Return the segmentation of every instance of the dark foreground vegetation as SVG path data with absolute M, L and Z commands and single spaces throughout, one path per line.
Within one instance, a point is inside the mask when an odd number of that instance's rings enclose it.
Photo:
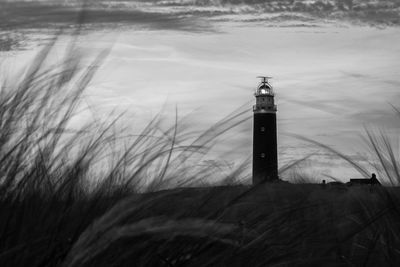
M 2 77 L 3 85 L 0 94 L 0 266 L 256 266 L 400 266 L 400 208 L 399 190 L 395 187 L 343 187 L 306 184 L 296 185 L 284 183 L 266 184 L 253 187 L 238 185 L 233 182 L 245 177 L 243 170 L 247 162 L 226 174 L 222 183 L 231 185 L 207 187 L 196 186 L 219 169 L 213 165 L 195 168 L 190 162 L 194 158 L 201 157 L 211 149 L 217 137 L 237 125 L 247 120 L 247 110 L 234 112 L 204 132 L 193 135 L 181 130 L 178 118 L 172 127 L 162 130 L 159 115 L 145 127 L 140 134 L 126 138 L 114 130 L 119 120 L 79 122 L 79 128 L 73 127 L 73 118 L 85 111 L 81 101 L 84 91 L 107 53 L 101 53 L 88 68 L 81 65 L 78 49 L 71 43 L 63 61 L 54 66 L 47 61 L 53 45 L 46 46 L 17 81 Z M 378 158 L 377 172 L 394 186 L 399 181 L 398 156 L 384 137 L 379 138 L 368 132 L 369 141 Z M 328 147 L 324 147 L 349 162 L 367 178 L 371 174 L 350 159 Z M 282 172 L 295 165 L 282 166 Z

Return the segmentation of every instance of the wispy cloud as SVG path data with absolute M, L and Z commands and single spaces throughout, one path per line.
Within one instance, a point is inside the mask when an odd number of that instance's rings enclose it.
M 0 30 L 33 29 L 41 29 L 65 27 L 73 26 L 78 23 L 87 27 L 105 27 L 130 25 L 146 29 L 165 30 L 201 31 L 207 28 L 195 19 L 191 19 L 171 13 L 161 12 L 157 12 L 153 10 L 146 10 L 143 8 L 131 7 L 123 5 L 118 6 L 114 5 L 109 6 L 104 2 L 99 1 L 95 4 L 88 3 L 84 5 L 78 2 L 65 4 L 54 1 L 8 1 L 0 0 Z
M 206 14 L 221 15 L 225 14 L 248 15 L 250 14 L 255 15 L 252 19 L 246 18 L 242 18 L 246 21 L 267 21 L 272 19 L 262 14 L 278 14 L 272 18 L 278 21 L 288 21 L 299 20 L 303 21 L 316 20 L 324 20 L 328 19 L 338 21 L 345 21 L 358 24 L 362 23 L 382 26 L 383 25 L 400 25 L 400 1 L 392 0 L 296 0 L 292 1 L 260 0 L 162 0 L 155 1 L 155 5 L 185 9 L 190 9 L 197 12 L 202 11 Z M 210 8 L 214 8 L 214 13 L 212 13 Z
M 10 51 L 19 49 L 22 45 L 23 41 L 24 38 L 19 34 L 14 32 L 2 32 L 4 33 L 0 33 L 0 51 Z
M 334 23 L 339 22 L 375 25 L 379 26 L 400 25 L 400 2 L 395 0 L 366 1 L 356 0 L 301 0 L 289 1 L 257 0 L 157 0 L 153 1 L 139 0 L 120 1 L 122 0 L 92 1 L 77 0 L 73 1 L 56 1 L 52 0 L 36 1 L 12 1 L 0 0 L 0 30 L 11 29 L 21 29 L 49 28 L 74 25 L 79 21 L 89 27 L 104 27 L 128 25 L 149 29 L 158 29 L 193 31 L 193 32 L 213 30 L 213 22 L 230 21 L 246 23 L 265 23 L 277 26 L 317 26 L 324 23 Z M 81 13 L 83 8 L 85 12 Z

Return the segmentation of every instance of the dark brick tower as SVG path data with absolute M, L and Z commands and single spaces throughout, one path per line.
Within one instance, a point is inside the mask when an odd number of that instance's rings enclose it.
M 276 114 L 277 108 L 274 102 L 274 94 L 272 86 L 268 82 L 269 77 L 259 77 L 263 79 L 255 91 L 256 103 L 253 107 L 254 116 L 253 139 L 253 168 L 252 170 L 253 184 L 256 184 L 264 182 L 269 182 L 278 180 L 278 168 L 277 145 L 277 137 Z

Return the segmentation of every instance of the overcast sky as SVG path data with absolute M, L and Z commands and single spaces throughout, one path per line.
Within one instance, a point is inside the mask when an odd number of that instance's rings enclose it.
M 346 179 L 358 175 L 341 161 L 302 141 L 287 137 L 285 133 L 297 134 L 332 146 L 357 160 L 364 154 L 360 136 L 365 125 L 384 128 L 398 145 L 400 123 L 389 103 L 400 106 L 400 58 L 399 1 L 360 1 L 352 0 L 312 1 L 203 0 L 147 1 L 86 1 L 85 12 L 79 21 L 80 1 L 0 1 L 0 20 L 1 58 L 17 69 L 33 55 L 40 43 L 61 27 L 70 29 L 78 21 L 84 23 L 85 33 L 81 38 L 81 46 L 89 51 L 113 46 L 110 54 L 88 91 L 91 103 L 101 112 L 116 108 L 123 109 L 143 120 L 147 120 L 164 106 L 164 114 L 172 119 L 176 104 L 182 116 L 191 112 L 192 127 L 206 127 L 241 106 L 248 105 L 249 117 L 254 99 L 253 93 L 258 82 L 255 76 L 262 75 L 274 76 L 272 83 L 275 89 L 278 114 L 280 165 L 318 150 L 306 168 Z M 234 162 L 247 157 L 251 154 L 252 121 L 250 120 L 231 132 L 219 150 L 235 149 L 227 160 Z

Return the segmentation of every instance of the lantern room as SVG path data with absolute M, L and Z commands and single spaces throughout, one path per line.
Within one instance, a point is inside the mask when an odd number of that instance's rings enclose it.
M 274 96 L 273 89 L 271 85 L 270 83 L 269 85 L 268 79 L 271 79 L 271 77 L 267 77 L 263 76 L 264 77 L 258 77 L 262 79 L 261 83 L 258 86 L 256 90 L 255 95 L 256 97 L 261 96 Z

